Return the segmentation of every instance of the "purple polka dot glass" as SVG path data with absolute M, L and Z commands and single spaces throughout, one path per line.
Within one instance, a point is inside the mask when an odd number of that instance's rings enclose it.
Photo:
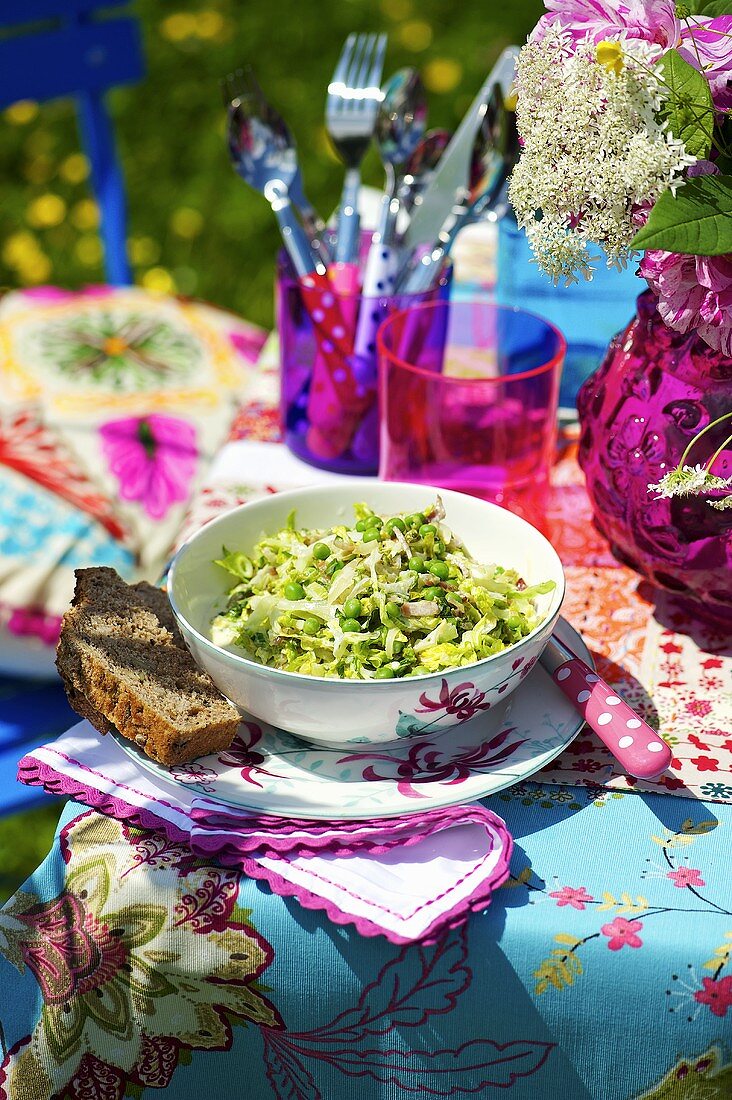
M 276 321 L 279 335 L 281 376 L 281 409 L 286 444 L 295 455 L 312 465 L 335 472 L 356 475 L 375 475 L 379 466 L 379 419 L 377 374 L 376 333 L 380 323 L 395 311 L 423 302 L 438 300 L 449 295 L 451 268 L 447 268 L 436 287 L 422 294 L 365 298 L 359 293 L 345 292 L 336 279 L 334 289 L 345 324 L 351 337 L 364 310 L 373 321 L 373 338 L 363 356 L 350 356 L 347 366 L 352 370 L 357 384 L 357 396 L 360 406 L 357 410 L 340 405 L 327 375 L 319 350 L 316 329 L 304 306 L 300 287 L 286 257 L 280 255 L 276 289 Z M 361 259 L 365 262 L 371 234 L 363 234 L 361 245 Z M 339 431 L 324 431 L 318 426 L 324 422 L 332 422 L 338 420 Z M 332 377 L 339 382 L 337 370 Z
M 654 296 L 649 291 L 639 298 L 637 317 L 612 343 L 600 368 L 580 389 L 578 399 L 581 430 L 579 457 L 599 530 L 607 537 L 616 556 L 658 586 L 678 595 L 693 613 L 732 627 L 732 512 L 712 509 L 704 497 L 691 496 L 660 499 L 646 487 L 678 464 L 688 443 L 701 429 L 732 408 L 732 359 L 710 349 L 698 336 L 677 334 L 668 328 L 657 313 Z M 710 431 L 691 451 L 686 464 L 706 463 L 730 431 L 729 420 Z M 725 478 L 732 475 L 732 446 L 726 448 L 714 464 L 714 472 Z

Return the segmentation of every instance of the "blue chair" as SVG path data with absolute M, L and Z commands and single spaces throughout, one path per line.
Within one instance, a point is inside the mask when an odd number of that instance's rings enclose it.
M 130 0 L 21 0 L 0 0 L 0 24 L 9 34 L 0 44 L 0 109 L 21 99 L 44 100 L 72 96 L 76 99 L 82 142 L 90 162 L 92 183 L 100 210 L 107 282 L 113 285 L 129 285 L 132 281 L 126 250 L 125 195 L 124 182 L 116 155 L 112 124 L 104 102 L 105 91 L 116 85 L 137 81 L 143 74 L 144 66 L 139 29 L 135 19 L 118 17 L 98 19 L 99 10 L 125 4 Z

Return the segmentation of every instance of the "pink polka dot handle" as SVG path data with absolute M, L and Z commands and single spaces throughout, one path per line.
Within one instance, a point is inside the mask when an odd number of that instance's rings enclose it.
M 661 737 L 643 720 L 594 672 L 578 657 L 561 664 L 553 670 L 552 675 L 555 682 L 584 718 L 587 724 L 613 754 L 627 773 L 638 778 L 654 779 L 667 769 L 671 761 L 671 751 Z

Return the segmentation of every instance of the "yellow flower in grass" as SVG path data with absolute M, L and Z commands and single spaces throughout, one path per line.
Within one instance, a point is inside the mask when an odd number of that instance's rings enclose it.
M 60 196 L 52 193 L 46 193 L 32 200 L 27 209 L 26 215 L 28 223 L 36 228 L 46 228 L 58 225 L 64 220 L 66 213 L 66 204 Z
M 72 184 L 78 184 L 88 177 L 90 168 L 88 159 L 83 153 L 73 153 L 65 158 L 61 164 L 59 169 L 59 173 L 63 179 Z
M 195 21 L 195 32 L 199 38 L 206 39 L 217 39 L 228 29 L 227 24 L 227 20 L 217 11 L 208 9 L 202 11 L 193 17 Z
M 90 199 L 83 199 L 76 203 L 71 211 L 71 221 L 76 228 L 82 230 L 88 230 L 96 228 L 99 224 L 100 218 L 98 206 L 94 200 Z
M 446 93 L 452 91 L 457 86 L 461 79 L 463 71 L 461 64 L 453 59 L 443 58 L 437 58 L 428 62 L 425 66 L 423 75 L 425 86 L 431 91 L 438 93 Z
M 145 266 L 155 264 L 160 255 L 160 246 L 154 239 L 148 236 L 137 236 L 129 238 L 128 245 L 128 252 L 131 262 L 135 265 Z
M 409 16 L 412 12 L 414 6 L 412 0 L 381 0 L 381 11 L 388 17 L 394 21 L 399 21 Z
M 431 43 L 433 36 L 432 28 L 424 20 L 410 20 L 402 25 L 398 32 L 398 36 L 401 43 L 407 48 L 415 52 L 419 52 L 425 50 Z
M 79 260 L 84 264 L 88 266 L 96 266 L 103 259 L 103 247 L 101 242 L 97 236 L 90 235 L 80 237 L 75 246 L 75 252 Z
M 192 239 L 200 233 L 203 227 L 204 222 L 203 215 L 196 209 L 189 207 L 180 207 L 173 212 L 170 218 L 171 229 L 179 236 L 185 239 Z
M 602 66 L 609 72 L 614 72 L 619 76 L 622 71 L 624 66 L 622 47 L 620 43 L 615 41 L 603 40 L 596 45 L 596 55 L 598 63 Z
M 177 12 L 166 17 L 160 24 L 160 32 L 162 36 L 170 41 L 177 42 L 181 41 L 196 34 L 196 18 L 194 15 L 182 12 Z
M 47 282 L 50 277 L 52 269 L 51 260 L 39 250 L 16 265 L 16 269 L 21 280 L 24 284 L 36 285 Z
M 11 267 L 16 267 L 30 257 L 40 252 L 37 240 L 34 235 L 26 230 L 13 233 L 7 237 L 2 246 L 2 258 L 4 263 Z
M 142 285 L 147 289 L 155 293 L 166 294 L 174 294 L 176 291 L 176 286 L 172 275 L 164 268 L 160 266 L 156 266 L 151 268 L 143 274 L 141 281 Z
M 39 108 L 37 102 L 30 100 L 22 100 L 13 104 L 5 110 L 4 115 L 6 121 L 13 125 L 25 125 L 35 119 L 38 114 Z

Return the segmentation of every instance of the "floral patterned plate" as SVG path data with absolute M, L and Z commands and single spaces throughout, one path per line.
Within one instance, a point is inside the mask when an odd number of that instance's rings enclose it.
M 426 700 L 423 725 L 399 742 L 370 751 L 311 747 L 286 732 L 247 719 L 229 750 L 169 769 L 147 758 L 132 743 L 113 733 L 121 748 L 147 770 L 168 781 L 172 779 L 200 796 L 233 807 L 275 815 L 315 819 L 374 819 L 447 806 L 488 796 L 527 778 L 558 756 L 582 728 L 583 720 L 539 664 L 505 703 L 485 713 L 471 683 L 443 693 L 438 700 Z M 591 666 L 593 659 L 577 632 L 560 618 L 555 633 Z M 431 731 L 433 721 L 451 707 L 459 707 L 466 717 L 462 723 L 438 734 Z

